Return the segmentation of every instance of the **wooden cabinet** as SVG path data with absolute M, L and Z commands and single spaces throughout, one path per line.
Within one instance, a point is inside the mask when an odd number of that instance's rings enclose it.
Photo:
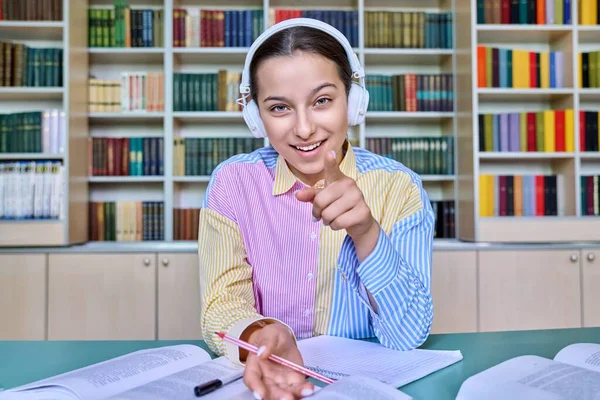
M 431 333 L 473 332 L 477 331 L 477 310 L 476 279 L 477 259 L 475 251 L 435 251 L 433 256 L 431 286 L 434 309 L 434 318 Z
M 199 264 L 197 253 L 165 253 L 158 255 L 158 339 L 178 339 L 182 340 L 195 339 L 201 339 L 200 321 L 201 309 L 200 301 Z
M 57 253 L 49 255 L 48 302 L 48 340 L 55 340 L 150 340 L 155 339 L 156 325 L 156 254 L 106 253 L 101 254 L 79 253 Z
M 0 340 L 44 340 L 46 327 L 46 254 L 1 254 L 0 259 Z
M 595 327 L 600 326 L 600 248 L 594 249 L 582 250 L 581 255 L 582 274 L 583 324 L 586 327 Z
M 580 261 L 578 250 L 517 250 L 479 251 L 479 311 L 480 331 L 486 331 L 560 328 L 581 327 L 581 310 Z

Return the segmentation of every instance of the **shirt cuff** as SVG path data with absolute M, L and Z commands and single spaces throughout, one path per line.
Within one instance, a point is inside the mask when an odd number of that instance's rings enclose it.
M 388 285 L 393 282 L 394 278 L 398 275 L 398 268 L 402 262 L 400 255 L 398 254 L 391 241 L 381 226 L 379 232 L 379 236 L 375 246 L 371 253 L 360 263 L 356 266 L 356 273 L 359 279 L 368 289 L 370 293 L 374 296 L 384 289 Z
M 265 317 L 252 317 L 244 319 L 238 321 L 232 325 L 227 334 L 234 338 L 239 339 L 244 331 L 253 324 L 260 321 L 264 322 L 266 324 L 280 323 L 288 328 L 295 342 L 296 342 L 296 338 L 294 332 L 288 325 L 277 319 Z M 232 363 L 240 365 L 244 365 L 244 363 L 240 361 L 240 354 L 238 346 L 229 342 L 225 342 L 225 354 Z

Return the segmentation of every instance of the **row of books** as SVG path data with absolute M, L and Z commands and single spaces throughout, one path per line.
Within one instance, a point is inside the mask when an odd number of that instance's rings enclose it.
M 432 208 L 435 216 L 434 234 L 434 238 L 439 239 L 444 239 L 455 238 L 456 235 L 455 230 L 455 200 L 445 200 L 437 201 L 431 201 Z
M 0 20 L 11 21 L 62 21 L 62 6 L 63 0 L 0 0 Z
M 600 175 L 586 175 L 580 177 L 581 207 L 581 214 L 588 216 L 600 216 Z
M 242 107 L 235 102 L 240 97 L 239 90 L 239 86 L 241 79 L 241 72 L 235 72 L 223 70 L 213 73 L 173 73 L 173 111 L 240 111 Z
M 352 47 L 358 47 L 358 12 L 355 10 L 334 10 L 283 8 L 279 9 L 269 8 L 269 22 L 270 26 L 285 20 L 296 18 L 310 18 L 322 21 L 336 28 L 345 36 Z
M 533 24 L 537 25 L 550 24 L 563 25 L 572 23 L 572 14 L 571 10 L 572 0 L 518 0 L 514 1 L 508 0 L 477 0 L 477 24 Z
M 52 161 L 22 161 L 20 162 L 0 162 L 0 220 L 29 219 L 61 219 L 63 212 L 64 167 L 60 162 Z
M 173 209 L 173 239 L 177 241 L 198 241 L 198 233 L 200 208 L 176 208 Z
M 88 108 L 89 112 L 139 112 L 143 111 L 152 112 L 159 112 L 164 111 L 164 73 L 134 72 L 122 72 L 119 79 L 104 79 L 90 78 L 88 81 Z
M 121 1 L 116 1 L 113 9 L 102 8 L 89 8 L 88 13 L 88 47 L 164 47 L 164 10 L 158 9 L 130 9 L 128 5 Z
M 365 47 L 384 48 L 416 48 L 439 49 L 453 49 L 453 18 L 451 12 L 442 12 L 438 13 L 428 12 L 393 11 L 364 11 Z
M 63 83 L 63 50 L 60 48 L 38 48 L 30 47 L 22 43 L 15 43 L 4 41 L 0 41 L 0 86 L 21 87 L 62 87 Z
M 176 137 L 173 142 L 174 160 L 173 175 L 182 176 L 208 176 L 219 163 L 237 154 L 246 153 L 250 153 L 259 148 L 263 147 L 264 143 L 263 139 L 250 137 L 208 138 L 190 138 Z
M 529 111 L 478 115 L 478 127 L 479 151 L 488 152 L 573 152 L 575 144 L 574 127 L 574 109 L 569 109 L 559 110 Z
M 89 206 L 89 237 L 91 241 L 149 241 L 164 240 L 164 202 L 160 201 L 90 201 Z
M 585 52 L 579 53 L 578 61 L 579 65 L 579 88 L 600 88 L 600 51 L 593 51 L 591 52 Z
M 564 75 L 564 51 L 544 51 L 540 52 L 518 49 L 501 48 L 477 45 L 477 80 L 479 88 L 565 88 Z
M 479 216 L 483 217 L 524 216 L 564 216 L 564 201 L 562 197 L 563 177 L 559 175 L 523 174 L 525 175 L 499 175 L 481 174 L 479 178 Z
M 88 138 L 89 163 L 88 168 L 91 176 L 162 176 L 164 173 L 164 155 L 163 138 L 133 137 L 107 137 L 97 138 Z
M 453 74 L 423 74 L 408 73 L 392 75 L 369 74 L 364 78 L 370 96 L 369 105 L 369 111 L 395 111 L 418 112 L 451 112 L 454 108 Z
M 37 153 L 60 154 L 64 154 L 65 136 L 65 114 L 63 110 L 59 109 L 46 109 L 48 110 L 36 111 L 19 112 L 7 114 L 0 114 L 0 153 Z
M 600 151 L 599 145 L 600 141 L 600 127 L 599 123 L 600 117 L 600 111 L 593 111 L 579 110 L 579 127 L 580 151 L 593 151 L 595 152 Z
M 263 9 L 243 10 L 232 10 L 191 8 L 177 8 L 173 10 L 173 47 L 250 47 L 253 41 L 262 33 L 264 25 Z
M 418 174 L 429 175 L 454 175 L 454 142 L 453 137 L 447 136 L 442 137 L 404 137 L 366 138 L 366 149 L 370 151 L 395 160 L 400 162 Z

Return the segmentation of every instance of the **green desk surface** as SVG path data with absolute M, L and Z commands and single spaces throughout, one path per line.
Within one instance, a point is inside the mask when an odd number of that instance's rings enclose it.
M 585 342 L 600 343 L 600 328 L 579 328 L 571 329 L 454 334 L 432 334 L 421 348 L 447 350 L 461 350 L 464 358 L 462 361 L 402 387 L 401 390 L 416 399 L 454 399 L 463 381 L 470 376 L 501 362 L 520 355 L 530 354 L 553 358 L 559 350 L 570 344 Z M 183 343 L 195 344 L 208 350 L 203 341 L 0 341 L 0 385 L 7 389 L 79 368 L 141 349 Z

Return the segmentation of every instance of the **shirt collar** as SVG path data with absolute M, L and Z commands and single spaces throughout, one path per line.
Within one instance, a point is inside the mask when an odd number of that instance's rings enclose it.
M 301 182 L 293 173 L 282 156 L 278 154 L 273 189 L 273 195 L 276 196 L 288 192 L 297 182 Z M 340 164 L 340 169 L 344 175 L 356 180 L 357 176 L 356 163 L 355 155 L 349 142 L 347 142 L 346 153 Z M 318 187 L 323 185 L 323 181 L 321 179 L 314 187 Z

